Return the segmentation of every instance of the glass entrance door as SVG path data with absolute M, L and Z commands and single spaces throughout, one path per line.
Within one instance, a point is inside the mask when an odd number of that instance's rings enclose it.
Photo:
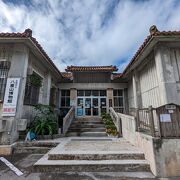
M 84 99 L 82 98 L 77 98 L 77 116 L 83 116 L 84 114 Z
M 84 105 L 85 109 L 85 116 L 91 116 L 92 115 L 91 110 L 92 107 L 91 106 L 92 102 L 91 104 L 91 98 L 85 98 L 85 107 Z
M 92 115 L 94 116 L 98 116 L 99 114 L 99 98 L 92 98 Z
M 98 97 L 92 96 L 90 97 L 78 97 L 77 100 L 77 116 L 100 116 L 102 112 L 106 112 L 107 110 L 107 108 L 106 97 Z
M 107 108 L 106 103 L 106 98 L 100 98 L 100 113 L 106 112 Z

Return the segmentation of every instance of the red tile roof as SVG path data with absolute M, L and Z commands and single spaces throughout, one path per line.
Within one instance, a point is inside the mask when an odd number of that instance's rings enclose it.
M 14 33 L 0 33 L 0 38 L 18 38 L 16 39 L 23 38 L 21 39 L 26 38 L 32 40 L 32 41 L 35 45 L 46 58 L 53 67 L 53 69 L 54 67 L 60 76 L 61 74 L 59 70 L 47 54 L 42 47 L 34 37 L 32 37 L 32 31 L 31 29 L 27 29 L 22 33 L 18 33 L 20 32 Z
M 122 75 L 122 73 L 113 73 L 112 76 L 113 74 L 113 79 L 116 79 L 121 77 Z
M 139 56 L 144 50 L 144 49 L 153 38 L 158 37 L 163 37 L 180 36 L 180 31 L 164 31 L 160 32 L 153 24 L 150 29 L 150 35 L 145 39 L 143 43 L 139 48 L 133 57 L 130 62 L 125 69 L 121 75 L 121 73 L 113 74 L 114 78 L 122 77 L 128 70 L 131 66 L 137 59 Z M 50 58 L 47 54 L 42 47 L 34 37 L 32 37 L 32 30 L 28 29 L 27 29 L 22 33 L 0 33 L 0 38 L 18 38 L 16 39 L 22 38 L 22 39 L 26 38 L 31 40 L 40 51 L 47 59 L 51 65 L 55 68 L 57 72 L 65 78 L 69 78 L 72 77 L 72 74 L 68 73 L 60 73 L 59 69 L 58 69 Z M 110 66 L 68 66 L 66 70 L 67 72 L 82 71 L 91 71 L 110 72 L 116 71 L 118 70 L 116 66 L 112 66 L 112 65 Z
M 112 66 L 112 65 L 110 66 L 67 66 L 66 72 L 67 70 L 67 72 L 82 71 L 92 71 L 107 72 L 111 72 L 116 71 L 118 70 L 116 66 Z
M 154 24 L 152 27 L 151 25 L 149 32 L 150 30 L 150 35 L 146 37 L 146 38 L 143 43 L 139 48 L 133 57 L 130 62 L 127 66 L 123 72 L 123 74 L 125 74 L 132 64 L 137 60 L 138 56 L 142 53 L 144 49 L 151 40 L 156 37 L 162 37 L 169 36 L 167 37 L 171 36 L 169 37 L 174 36 L 180 36 L 180 31 L 162 31 L 160 32 Z
M 61 73 L 63 77 L 63 78 L 68 79 L 72 78 L 72 73 L 66 72 L 61 72 Z

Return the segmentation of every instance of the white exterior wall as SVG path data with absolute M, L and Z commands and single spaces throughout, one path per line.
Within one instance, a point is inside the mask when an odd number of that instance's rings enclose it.
M 39 94 L 39 98 L 38 103 L 43 104 L 49 105 L 50 94 L 50 90 L 52 86 L 52 80 L 51 82 L 52 77 L 51 74 L 47 69 L 41 62 L 40 64 L 40 60 L 31 53 L 30 54 L 29 59 L 28 70 L 28 74 L 32 74 L 33 71 L 39 75 L 42 79 L 42 87 L 40 89 Z M 30 123 L 36 114 L 36 111 L 34 110 L 34 106 L 28 105 L 24 105 L 23 107 L 23 111 L 22 118 L 24 118 L 28 120 L 28 124 Z
M 20 78 L 20 84 L 16 109 L 16 113 L 14 117 L 4 117 L 2 118 L 6 120 L 6 128 L 4 132 L 0 134 L 0 143 L 5 144 L 10 144 L 17 140 L 18 136 L 17 124 L 18 124 L 19 119 L 21 119 L 23 107 L 24 92 L 26 81 L 27 68 L 28 64 L 28 59 L 29 51 L 27 47 L 21 44 L 15 44 L 14 46 L 10 45 L 4 46 L 3 44 L 2 46 L 5 51 L 3 52 L 1 56 L 2 57 L 4 56 L 7 61 L 8 59 L 11 63 L 11 66 L 9 71 L 8 73 L 8 77 L 13 77 Z M 4 53 L 5 52 L 5 55 L 3 55 Z M 0 118 L 1 120 L 1 116 Z
M 155 49 L 155 58 L 158 75 L 158 80 L 160 91 L 160 96 L 159 98 L 161 99 L 162 105 L 171 103 L 180 104 L 180 79 L 179 81 L 180 75 L 179 71 L 180 69 L 179 67 L 180 63 L 180 49 L 178 44 L 174 43 L 160 43 Z
M 129 108 L 134 108 L 135 107 L 134 100 L 133 86 L 133 83 L 131 79 L 128 83 L 128 89 L 127 87 L 128 91 L 128 102 Z
M 171 48 L 170 53 L 170 57 L 173 70 L 174 74 L 175 81 L 176 85 L 177 97 L 177 103 L 180 104 L 180 48 Z
M 143 68 L 139 73 L 139 80 L 141 96 L 141 101 L 142 107 L 147 107 L 151 105 L 154 107 L 157 107 L 161 105 L 159 88 L 157 76 L 157 72 L 156 65 L 154 59 L 149 59 L 149 62 Z
M 13 49 L 14 48 L 13 45 L 4 44 L 0 44 L 0 60 L 4 60 L 12 62 L 10 61 L 12 61 Z M 1 117 L 2 112 L 2 108 L 3 104 L 1 102 L 0 104 L 0 119 L 2 116 Z
M 145 64 L 140 64 L 137 69 L 135 69 L 131 78 L 128 82 L 128 98 L 129 108 L 145 108 L 152 105 L 153 107 L 157 107 L 161 105 L 162 105 L 162 101 L 160 97 L 161 93 L 160 92 L 158 78 L 158 70 L 156 67 L 155 58 L 154 60 L 154 56 L 152 53 L 147 57 L 145 58 L 143 62 Z

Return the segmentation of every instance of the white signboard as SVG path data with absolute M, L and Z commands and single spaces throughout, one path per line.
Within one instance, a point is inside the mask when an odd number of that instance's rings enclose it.
M 175 110 L 176 108 L 176 106 L 174 105 L 169 104 L 171 105 L 165 105 L 165 108 L 168 110 Z
M 171 118 L 170 114 L 160 114 L 160 122 L 171 122 Z
M 8 77 L 7 82 L 5 93 L 4 101 L 3 105 L 3 109 L 2 116 L 15 116 L 16 110 L 17 100 L 18 96 L 18 92 L 19 88 L 20 78 L 9 78 Z

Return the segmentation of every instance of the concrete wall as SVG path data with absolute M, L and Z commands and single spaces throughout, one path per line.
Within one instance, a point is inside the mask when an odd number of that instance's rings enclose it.
M 158 70 L 156 67 L 156 65 L 153 53 L 149 53 L 151 54 L 144 58 L 144 62 L 139 65 L 133 72 L 130 79 L 128 81 L 128 98 L 129 108 L 140 108 L 147 107 L 151 105 L 154 107 L 157 107 L 163 104 L 162 99 L 161 101 L 160 95 L 163 93 L 160 93 L 158 78 Z
M 77 89 L 73 88 L 75 89 L 71 88 L 70 91 L 70 106 L 74 106 L 75 107 L 77 103 Z
M 74 88 L 78 90 L 101 90 L 110 88 L 117 89 L 122 89 L 127 88 L 127 83 L 59 83 L 59 88 L 62 89 L 69 89 Z
M 43 104 L 49 105 L 50 94 L 50 90 L 52 86 L 52 78 L 51 74 L 44 65 L 40 61 L 37 57 L 34 56 L 32 52 L 29 53 L 28 69 L 27 74 L 31 74 L 34 72 L 38 74 L 42 79 L 42 87 L 40 88 L 39 97 L 38 103 Z M 36 114 L 35 109 L 34 111 L 34 106 L 26 105 L 24 105 L 23 108 L 22 118 L 27 119 L 28 121 L 28 126 L 33 119 Z
M 165 104 L 171 103 L 180 104 L 180 43 L 176 42 L 162 42 L 157 44 L 154 48 L 154 57 L 156 65 L 157 71 L 157 76 L 159 87 L 159 91 L 161 92 L 159 98 L 161 102 L 162 105 Z
M 76 83 L 110 83 L 111 81 L 111 73 L 105 72 L 73 72 L 73 82 Z
M 161 105 L 162 104 L 160 98 L 160 94 L 158 82 L 157 77 L 157 71 L 155 61 L 152 56 L 152 59 L 148 59 L 148 62 L 139 73 L 139 80 L 141 96 L 141 106 L 143 107 L 147 107 L 150 105 L 154 106 L 152 107 L 157 107 Z
M 162 177 L 169 177 L 176 176 L 180 176 L 180 139 L 162 139 L 159 143 L 154 146 L 155 150 L 156 159 L 157 167 L 158 174 Z
M 134 100 L 133 88 L 133 84 L 132 79 L 128 81 L 128 89 L 127 87 L 128 91 L 128 104 L 130 109 L 135 107 Z
M 167 177 L 180 176 L 180 146 L 180 139 L 166 139 L 154 138 L 148 135 L 136 131 L 136 125 L 135 118 L 132 116 L 122 114 L 118 113 L 121 119 L 122 125 L 122 133 L 124 138 L 134 145 L 140 148 L 144 153 L 146 158 L 150 164 L 151 170 L 155 176 L 162 177 Z
M 15 44 L 13 45 L 5 46 L 5 52 L 6 50 L 8 55 L 6 56 L 11 63 L 11 66 L 8 75 L 8 77 L 16 77 L 20 78 L 20 85 L 19 89 L 17 105 L 16 109 L 16 113 L 15 117 L 2 117 L 6 119 L 6 131 L 0 134 L 0 140 L 1 144 L 11 144 L 18 139 L 18 131 L 17 129 L 18 121 L 21 117 L 22 115 L 24 92 L 26 82 L 26 78 L 28 62 L 28 56 L 29 52 L 28 48 L 21 44 Z
M 173 103 L 178 104 L 180 104 L 180 48 L 180 44 L 172 43 L 161 43 L 155 47 L 155 58 L 156 66 L 158 70 L 158 80 L 160 91 L 161 93 L 159 98 L 160 98 L 163 104 Z
M 14 45 L 12 44 L 0 44 L 0 60 L 6 60 L 11 62 L 12 61 L 12 57 Z M 1 119 L 2 107 L 2 103 L 0 103 L 0 117 Z
M 32 53 L 28 47 L 21 43 L 15 43 L 13 44 L 0 44 L 0 59 L 5 59 L 11 62 L 11 66 L 8 75 L 8 77 L 16 77 L 20 78 L 20 83 L 18 95 L 17 108 L 15 117 L 3 117 L 3 119 L 6 119 L 6 128 L 5 132 L 0 133 L 0 144 L 11 144 L 17 140 L 18 138 L 19 133 L 18 128 L 18 123 L 20 119 L 24 118 L 30 120 L 32 120 L 35 114 L 33 106 L 24 105 L 24 98 L 27 75 L 32 73 L 33 71 L 40 75 L 42 78 L 42 86 L 40 90 L 39 99 L 39 103 L 45 104 L 49 105 L 50 92 L 51 86 L 55 87 L 59 79 L 55 74 L 54 76 L 53 70 L 48 67 L 47 68 L 47 64 L 43 64 L 43 59 Z M 0 104 L 0 119 L 2 118 L 1 115 L 2 108 L 2 104 Z

